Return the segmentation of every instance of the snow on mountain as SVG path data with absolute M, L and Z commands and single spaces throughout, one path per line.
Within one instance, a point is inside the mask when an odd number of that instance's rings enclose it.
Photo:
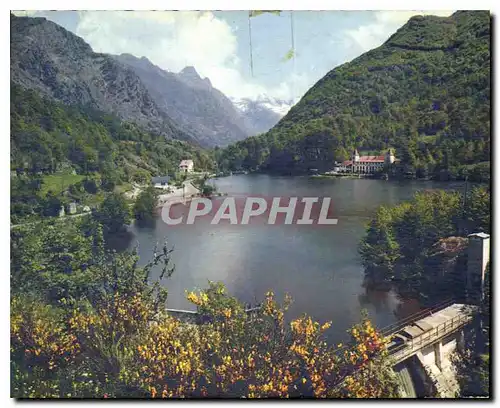
M 292 105 L 292 101 L 288 101 L 282 100 L 265 95 L 260 95 L 255 99 L 246 98 L 238 99 L 233 98 L 232 101 L 235 106 L 241 113 L 245 121 L 247 128 L 250 129 L 252 134 L 257 134 L 266 132 L 271 128 L 288 112 Z

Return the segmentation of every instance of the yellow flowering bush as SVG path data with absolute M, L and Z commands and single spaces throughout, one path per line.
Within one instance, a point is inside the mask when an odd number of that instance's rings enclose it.
M 323 338 L 331 323 L 321 325 L 305 315 L 288 323 L 284 317 L 291 299 L 286 298 L 284 304 L 278 304 L 272 291 L 267 294 L 259 313 L 247 314 L 241 303 L 227 294 L 223 285 L 211 283 L 207 290 L 187 293 L 187 298 L 197 306 L 200 317 L 199 324 L 183 322 L 153 308 L 151 298 L 143 295 L 117 292 L 98 305 L 78 301 L 62 310 L 34 302 L 27 308 L 21 298 L 13 297 L 11 321 L 12 357 L 15 374 L 12 393 L 17 397 L 91 397 L 102 398 L 125 397 L 176 398 L 209 397 L 278 398 L 303 397 L 321 398 L 344 397 L 348 398 L 387 397 L 396 395 L 396 387 L 384 364 L 384 342 L 367 319 L 351 330 L 353 343 L 346 347 L 329 346 Z

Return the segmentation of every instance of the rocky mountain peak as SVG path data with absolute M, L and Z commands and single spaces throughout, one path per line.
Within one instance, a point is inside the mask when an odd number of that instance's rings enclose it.
M 187 66 L 179 72 L 179 74 L 182 78 L 186 79 L 195 80 L 201 80 L 201 77 L 193 66 Z

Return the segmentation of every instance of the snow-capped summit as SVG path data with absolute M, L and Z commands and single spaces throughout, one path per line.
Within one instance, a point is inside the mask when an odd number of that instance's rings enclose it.
M 244 118 L 247 128 L 251 129 L 253 134 L 257 134 L 266 132 L 271 128 L 286 114 L 293 104 L 292 101 L 286 101 L 271 97 L 267 95 L 260 95 L 255 99 L 246 98 L 236 99 L 232 98 L 232 102 L 241 113 Z

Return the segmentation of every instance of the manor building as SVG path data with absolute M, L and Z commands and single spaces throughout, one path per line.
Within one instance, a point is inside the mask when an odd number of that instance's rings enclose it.
M 384 168 L 384 166 L 392 164 L 399 161 L 395 156 L 393 150 L 389 149 L 384 155 L 374 156 L 360 156 L 358 150 L 355 148 L 351 160 L 347 160 L 337 165 L 335 169 L 337 172 L 344 173 L 364 173 L 362 174 L 374 173 Z
M 194 165 L 193 160 L 182 160 L 179 165 L 179 172 L 184 173 L 190 173 L 194 171 Z

